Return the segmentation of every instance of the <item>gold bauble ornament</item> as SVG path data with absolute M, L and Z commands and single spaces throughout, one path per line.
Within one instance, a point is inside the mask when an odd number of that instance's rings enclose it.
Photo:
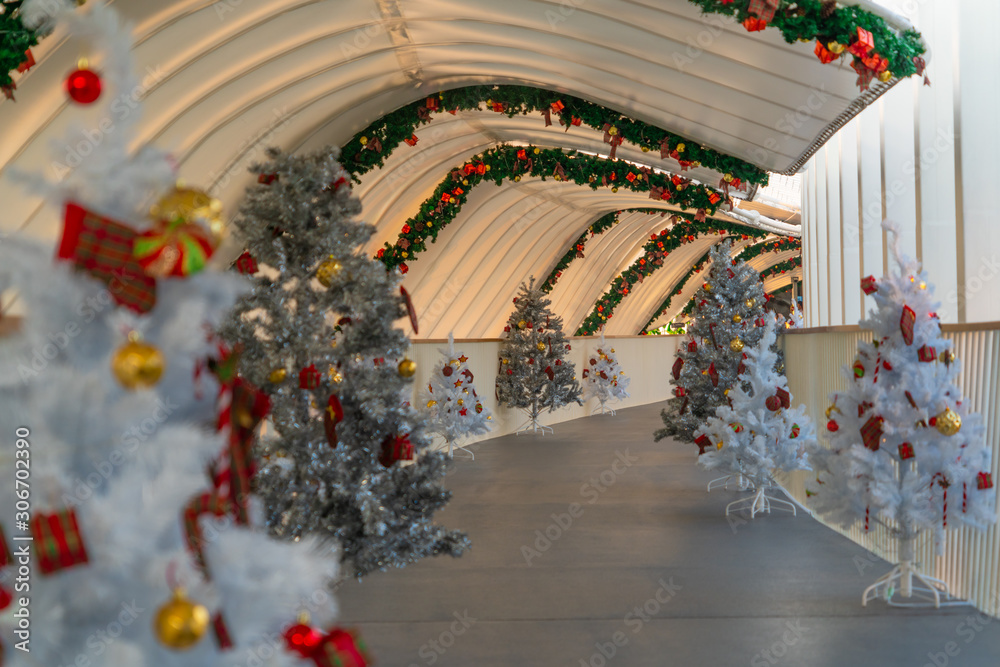
M 613 355 L 615 353 L 615 349 L 613 348 L 612 347 L 610 351 Z
M 519 329 L 525 329 L 526 325 L 526 321 L 524 320 L 520 320 L 517 325 Z
M 707 283 L 705 283 L 704 286 L 705 291 L 712 291 L 711 285 Z
M 338 384 L 342 382 L 344 378 L 340 372 L 335 369 L 331 369 L 330 373 L 330 377 L 333 383 Z
M 744 344 L 742 340 L 738 338 L 734 338 L 730 343 L 730 349 L 734 352 L 740 352 L 744 349 Z
M 154 386 L 160 379 L 166 366 L 162 353 L 155 347 L 141 341 L 136 333 L 132 332 L 129 336 L 129 342 L 118 349 L 112 358 L 111 368 L 114 375 L 120 384 L 128 390 L 145 389 Z
M 427 403 L 427 407 L 429 408 L 433 407 L 437 405 L 437 401 L 435 400 L 429 400 Z
M 619 189 L 617 186 L 613 186 L 611 190 L 612 190 L 613 193 L 617 193 Z
M 533 149 L 533 153 L 537 155 L 538 154 L 540 153 L 540 148 L 536 147 Z
M 505 365 L 509 363 L 509 360 L 507 359 L 502 359 L 502 364 Z
M 287 370 L 284 368 L 276 368 L 269 373 L 268 380 L 270 383 L 277 384 L 281 383 L 285 381 L 287 377 Z
M 158 640 L 165 646 L 174 650 L 185 650 L 197 644 L 207 631 L 210 621 L 210 615 L 206 607 L 195 603 L 187 598 L 183 589 L 176 588 L 171 599 L 159 608 L 154 618 L 153 629 Z
M 727 183 L 731 183 L 733 179 L 733 177 L 731 173 L 725 173 L 723 177 L 723 180 Z
M 742 322 L 742 318 L 740 314 L 735 314 L 732 318 L 733 323 L 738 323 Z
M 885 83 L 892 79 L 894 75 L 890 70 L 884 70 L 877 75 L 878 81 Z
M 464 405 L 464 399 L 460 398 L 458 398 L 457 401 L 457 405 L 461 407 L 462 406 Z
M 951 436 L 959 432 L 962 422 L 960 415 L 949 408 L 945 408 L 947 409 L 935 417 L 936 421 L 935 426 L 942 435 Z
M 519 175 L 515 175 L 513 178 L 514 181 L 517 182 L 521 181 L 521 176 Z
M 343 266 L 338 260 L 331 256 L 329 259 L 323 261 L 318 267 L 316 271 L 316 278 L 323 286 L 329 288 L 340 274 L 343 270 Z
M 545 343 L 541 341 L 537 343 L 536 347 L 539 351 L 543 351 L 547 348 Z
M 171 223 L 180 220 L 189 223 L 199 224 L 209 229 L 217 241 L 221 238 L 224 228 L 224 222 L 222 218 L 223 207 L 221 201 L 198 189 L 178 185 L 150 208 L 150 216 L 155 220 L 161 220 Z
M 840 55 L 846 49 L 845 45 L 840 43 L 836 41 L 832 41 L 827 43 L 827 49 L 835 55 Z
M 646 146 L 642 146 L 641 148 L 642 152 L 649 152 L 650 148 Z
M 415 374 L 417 366 L 416 362 L 405 357 L 403 360 L 399 362 L 397 369 L 400 376 L 407 378 L 411 377 Z
M 722 441 L 716 442 L 717 450 L 721 450 L 723 448 L 724 444 Z
M 755 306 L 756 302 L 755 298 L 750 298 L 745 301 L 746 308 L 752 308 Z
M 954 362 L 956 358 L 955 354 L 952 350 L 948 349 L 942 351 L 939 356 L 940 361 L 945 364 L 949 365 Z

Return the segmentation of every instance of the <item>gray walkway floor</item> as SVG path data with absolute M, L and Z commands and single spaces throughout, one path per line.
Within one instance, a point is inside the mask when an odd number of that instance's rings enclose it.
M 738 493 L 704 490 L 710 475 L 695 466 L 694 447 L 669 442 L 653 443 L 651 433 L 659 425 L 659 404 L 558 424 L 554 436 L 504 436 L 475 445 L 476 461 L 458 460 L 447 482 L 455 497 L 440 517 L 441 523 L 468 531 L 474 548 L 460 559 L 435 558 L 402 570 L 373 574 L 362 583 L 348 582 L 338 591 L 343 625 L 359 627 L 381 667 L 432 665 L 473 667 L 512 666 L 808 666 L 1000 666 L 1000 622 L 982 619 L 972 608 L 931 611 L 891 609 L 881 602 L 862 609 L 859 598 L 864 587 L 890 566 L 809 517 L 776 512 L 745 523 L 727 522 L 722 510 Z

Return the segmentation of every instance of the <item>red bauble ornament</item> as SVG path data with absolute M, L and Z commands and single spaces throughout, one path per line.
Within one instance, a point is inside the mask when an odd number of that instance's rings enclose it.
M 308 657 L 316 651 L 323 639 L 322 634 L 317 630 L 305 624 L 300 622 L 288 628 L 283 635 L 287 649 L 304 657 Z
M 829 420 L 827 426 L 828 432 L 836 432 L 840 429 L 838 423 L 834 420 Z
M 777 396 L 769 396 L 765 401 L 766 408 L 772 411 L 776 411 L 780 410 L 782 406 L 781 399 Z
M 96 101 L 100 96 L 102 88 L 102 83 L 98 74 L 83 65 L 70 74 L 65 81 L 66 92 L 74 102 L 84 105 L 88 105 Z
M 442 370 L 442 373 L 444 377 L 449 377 L 454 373 L 453 368 L 449 365 L 445 365 Z

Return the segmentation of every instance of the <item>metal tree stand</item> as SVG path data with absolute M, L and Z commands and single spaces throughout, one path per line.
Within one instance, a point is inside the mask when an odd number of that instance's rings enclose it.
M 726 516 L 729 516 L 731 511 L 738 510 L 750 509 L 752 520 L 758 513 L 771 512 L 772 504 L 777 504 L 776 509 L 780 509 L 792 512 L 793 516 L 797 515 L 796 507 L 793 503 L 770 496 L 765 493 L 766 485 L 761 485 L 756 488 L 754 495 L 746 497 L 728 504 L 726 508 Z
M 902 607 L 937 608 L 948 606 L 963 606 L 971 603 L 956 599 L 952 596 L 946 583 L 941 580 L 921 573 L 913 567 L 914 551 L 914 535 L 899 538 L 899 553 L 900 561 L 893 569 L 866 588 L 863 594 L 862 606 L 866 606 L 868 601 L 883 597 L 890 606 Z M 903 602 L 894 600 L 897 594 L 909 601 Z
M 453 459 L 456 452 L 466 454 L 468 454 L 471 458 L 473 461 L 475 458 L 474 453 L 470 450 L 463 448 L 458 448 L 457 451 L 454 447 L 454 440 L 450 439 L 447 439 L 448 449 L 448 456 Z
M 615 417 L 616 413 L 614 409 L 606 406 L 606 402 L 603 398 L 599 398 L 600 404 L 598 407 L 591 411 L 591 416 L 599 412 L 601 414 L 610 414 Z
M 521 431 L 526 431 L 530 430 L 534 433 L 540 432 L 544 436 L 546 430 L 554 433 L 553 428 L 539 424 L 537 419 L 540 412 L 538 405 L 538 399 L 536 395 L 533 399 L 532 405 L 530 409 L 524 409 L 525 413 L 530 417 L 525 423 L 516 430 L 515 435 L 519 435 Z
M 713 480 L 708 483 L 707 488 L 709 492 L 714 488 L 721 487 L 727 489 L 730 482 L 737 482 L 737 490 L 743 491 L 753 488 L 752 483 L 741 474 L 730 474 Z

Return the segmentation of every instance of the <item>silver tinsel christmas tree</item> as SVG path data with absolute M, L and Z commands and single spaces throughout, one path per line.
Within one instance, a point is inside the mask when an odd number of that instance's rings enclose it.
M 497 397 L 502 405 L 524 409 L 530 418 L 525 427 L 534 431 L 548 429 L 536 421 L 542 410 L 552 411 L 571 402 L 582 403 L 580 386 L 575 376 L 575 367 L 565 356 L 570 347 L 562 330 L 562 320 L 548 309 L 550 302 L 542 290 L 535 287 L 535 280 L 532 276 L 528 285 L 522 283 L 519 294 L 514 300 L 515 308 L 504 329 L 504 340 L 500 349 L 500 368 L 497 379 Z
M 399 286 L 399 278 L 361 252 L 375 228 L 354 220 L 361 206 L 351 191 L 349 176 L 337 161 L 338 149 L 328 148 L 308 156 L 289 156 L 271 148 L 268 162 L 254 166 L 260 181 L 249 189 L 235 223 L 248 249 L 236 263 L 241 271 L 253 273 L 253 291 L 238 303 L 222 333 L 241 348 L 240 373 L 271 396 L 274 433 L 265 439 L 255 489 L 266 502 L 269 528 L 275 535 L 290 539 L 314 533 L 340 542 L 344 566 L 358 576 L 392 566 L 401 567 L 430 555 L 459 555 L 469 546 L 466 535 L 434 525 L 432 515 L 447 503 L 451 494 L 442 487 L 447 460 L 444 454 L 430 452 L 422 421 L 400 397 L 416 366 L 403 356 L 409 339 L 392 323 L 407 314 L 407 301 Z
M 712 416 L 720 405 L 728 404 L 727 393 L 737 380 L 746 357 L 744 347 L 755 347 L 764 333 L 765 293 L 758 272 L 741 260 L 731 258 L 731 241 L 725 240 L 710 250 L 712 263 L 705 283 L 695 295 L 694 321 L 689 328 L 690 341 L 680 343 L 671 378 L 675 394 L 661 414 L 665 427 L 654 434 L 657 441 L 669 437 L 686 442 L 694 442 L 696 430 Z

